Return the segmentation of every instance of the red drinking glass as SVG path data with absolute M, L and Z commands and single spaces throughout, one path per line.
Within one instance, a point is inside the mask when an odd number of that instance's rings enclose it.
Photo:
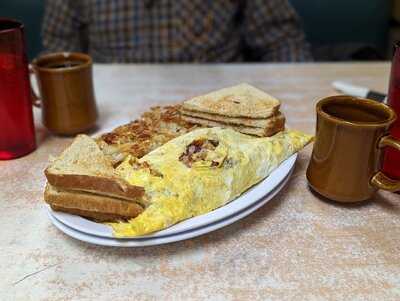
M 36 148 L 36 144 L 33 120 L 32 107 L 32 102 L 29 77 L 28 65 L 25 48 L 24 29 L 23 24 L 17 21 L 9 19 L 0 19 L 0 160 L 5 160 L 20 157 L 31 152 Z
M 388 97 L 388 103 L 396 113 L 398 117 L 392 126 L 390 130 L 390 134 L 395 138 L 400 139 L 400 43 L 395 44 L 395 50 L 391 70 L 391 74 L 389 90 Z M 396 150 L 397 149 L 387 147 L 385 151 L 383 169 L 386 174 L 390 177 L 397 180 L 400 179 L 400 151 Z

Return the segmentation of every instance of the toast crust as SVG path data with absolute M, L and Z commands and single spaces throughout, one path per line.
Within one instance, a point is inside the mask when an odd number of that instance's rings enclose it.
M 96 222 L 114 222 L 120 220 L 126 220 L 131 218 L 133 217 L 129 217 L 122 215 L 114 214 L 110 214 L 79 209 L 73 208 L 65 208 L 55 205 L 50 205 L 50 206 L 53 211 L 57 211 L 67 213 L 74 215 L 77 215 L 82 217 L 91 219 Z
M 215 114 L 191 111 L 183 109 L 181 111 L 182 116 L 190 117 L 195 118 L 199 118 L 217 122 L 234 125 L 241 126 L 260 128 L 264 128 L 269 127 L 273 124 L 277 122 L 277 118 L 278 119 L 284 118 L 283 114 L 279 111 L 274 115 L 270 117 L 266 118 L 255 118 L 233 117 L 228 117 Z
M 284 130 L 285 126 L 285 119 L 282 114 L 282 118 L 277 118 L 275 122 L 271 123 L 268 127 L 262 128 L 251 127 L 236 125 L 227 124 L 210 120 L 205 119 L 186 116 L 184 114 L 183 118 L 187 121 L 195 124 L 199 124 L 203 126 L 214 127 L 230 128 L 234 130 L 245 134 L 257 136 L 262 137 L 266 137 L 271 136 L 279 132 Z
M 144 195 L 144 187 L 134 186 L 127 183 L 122 179 L 104 177 L 100 176 L 79 175 L 71 174 L 55 174 L 46 169 L 44 173 L 49 183 L 53 186 L 69 190 L 76 190 L 80 191 L 91 192 L 102 195 L 121 198 L 130 201 L 135 201 Z
M 50 205 L 53 210 L 74 214 L 95 219 L 99 221 L 114 221 L 124 219 L 124 220 L 136 217 L 143 212 L 143 207 L 136 203 L 128 202 L 124 200 L 91 194 L 92 193 L 78 192 L 57 189 L 47 184 L 44 195 L 44 200 Z

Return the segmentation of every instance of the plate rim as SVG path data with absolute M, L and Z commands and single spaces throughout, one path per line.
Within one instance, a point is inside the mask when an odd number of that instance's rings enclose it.
M 246 217 L 260 208 L 275 197 L 288 183 L 293 173 L 294 169 L 293 167 L 287 176 L 283 179 L 279 185 L 275 187 L 270 195 L 266 198 L 259 200 L 259 202 L 254 203 L 247 209 L 237 213 L 237 214 L 227 218 L 199 228 L 183 233 L 178 233 L 173 235 L 161 237 L 156 237 L 139 240 L 135 238 L 127 239 L 109 238 L 92 235 L 75 230 L 71 228 L 59 221 L 52 215 L 50 211 L 47 211 L 48 216 L 55 227 L 66 235 L 83 242 L 95 245 L 111 247 L 122 247 L 126 248 L 139 247 L 148 247 L 171 243 L 185 240 L 197 237 L 214 231 L 220 229 Z
M 257 202 L 261 198 L 267 195 L 277 186 L 282 182 L 294 167 L 298 156 L 296 152 L 284 161 L 267 177 L 246 191 L 235 199 L 225 205 L 205 214 L 182 221 L 166 229 L 138 237 L 130 237 L 118 238 L 121 239 L 138 239 L 160 237 L 171 235 L 187 231 L 191 229 L 199 228 L 223 219 L 228 216 L 232 215 L 244 210 L 252 204 Z M 101 237 L 110 238 L 114 238 L 111 227 L 106 225 L 94 222 L 79 216 L 62 212 L 54 211 L 47 205 L 47 210 L 51 211 L 53 215 L 62 223 L 71 228 L 84 233 Z M 247 196 L 251 191 L 255 194 L 250 204 L 246 204 L 238 209 L 235 209 L 235 202 Z M 266 184 L 266 182 L 271 182 L 272 187 L 266 192 L 254 192 L 256 188 Z M 287 164 L 285 173 L 277 178 L 276 174 L 282 169 L 283 164 Z M 92 229 L 89 227 L 94 227 L 101 230 Z M 193 221 L 198 224 L 190 225 Z M 224 213 L 227 209 L 229 212 Z M 185 229 L 185 224 L 189 224 L 187 225 Z

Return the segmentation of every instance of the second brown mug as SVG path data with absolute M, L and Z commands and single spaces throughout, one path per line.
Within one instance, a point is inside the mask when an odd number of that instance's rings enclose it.
M 383 147 L 393 147 L 400 150 L 400 142 L 388 135 L 389 126 L 395 121 L 396 115 L 392 109 L 385 105 L 371 100 L 356 98 L 348 96 L 331 96 L 318 101 L 316 109 L 317 116 L 316 138 L 311 159 L 307 171 L 307 179 L 312 189 L 329 199 L 341 202 L 359 202 L 370 198 L 379 189 L 395 191 L 400 189 L 400 182 L 390 179 L 381 172 Z
M 67 53 L 54 53 L 41 56 L 33 61 L 30 67 L 32 73 L 36 75 L 40 94 L 39 96 L 33 95 L 35 99 L 34 103 L 42 108 L 42 118 L 44 126 L 54 133 L 64 135 L 71 135 L 87 131 L 95 126 L 98 115 L 93 86 L 92 73 L 92 60 L 90 56 L 80 53 Z

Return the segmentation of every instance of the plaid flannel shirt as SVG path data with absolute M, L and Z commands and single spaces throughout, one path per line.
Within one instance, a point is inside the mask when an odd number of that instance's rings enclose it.
M 46 51 L 76 51 L 89 53 L 95 61 L 108 63 L 115 62 L 207 62 L 258 61 L 311 61 L 311 55 L 298 18 L 294 10 L 286 0 L 117 0 L 47 0 L 42 33 L 43 41 Z

